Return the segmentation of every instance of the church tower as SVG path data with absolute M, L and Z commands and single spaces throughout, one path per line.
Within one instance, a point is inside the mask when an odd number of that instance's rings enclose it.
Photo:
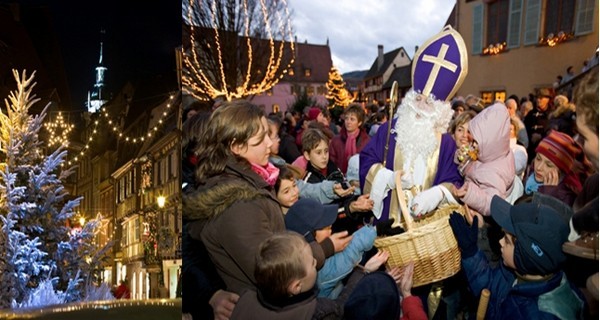
M 95 69 L 96 77 L 96 81 L 92 90 L 88 92 L 87 106 L 88 112 L 93 113 L 97 112 L 108 100 L 109 97 L 107 92 L 105 92 L 105 73 L 107 70 L 103 63 L 103 42 L 101 38 L 100 45 L 100 52 L 98 65 Z M 101 30 L 101 34 L 104 34 L 105 30 Z

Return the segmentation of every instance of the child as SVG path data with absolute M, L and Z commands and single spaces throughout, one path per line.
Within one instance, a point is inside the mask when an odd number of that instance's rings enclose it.
M 482 251 L 477 248 L 478 218 L 474 216 L 472 225 L 468 226 L 464 218 L 458 213 L 453 213 L 450 217 L 450 223 L 462 254 L 462 265 L 473 293 L 479 294 L 485 287 L 491 292 L 486 319 L 576 319 L 581 318 L 584 304 L 582 297 L 567 279 L 560 267 L 566 258 L 561 249 L 570 231 L 567 222 L 553 208 L 532 203 L 525 203 L 514 206 L 495 195 L 491 202 L 491 216 L 505 231 L 505 235 L 500 241 L 503 262 L 497 267 L 491 268 Z
M 274 186 L 275 192 L 283 213 L 286 214 L 290 207 L 297 201 L 299 197 L 315 199 L 322 203 L 329 203 L 337 199 L 351 195 L 353 188 L 343 189 L 341 184 L 327 180 L 317 184 L 310 184 L 298 179 L 296 175 L 297 168 L 292 165 L 286 165 L 280 168 L 280 172 L 277 181 Z
M 319 289 L 318 297 L 326 297 L 334 299 L 338 296 L 343 287 L 342 280 L 358 265 L 362 258 L 364 253 L 371 249 L 377 234 L 375 226 L 364 226 L 355 232 L 349 245 L 342 251 L 337 253 L 326 260 L 322 269 L 318 271 L 317 285 Z M 331 232 L 331 227 L 337 217 L 338 208 L 337 205 L 323 205 L 312 199 L 300 199 L 290 208 L 285 217 L 286 229 L 297 232 L 305 237 L 308 242 L 315 241 L 320 242 L 330 236 Z M 382 263 L 386 261 L 389 254 L 387 253 L 378 253 L 384 257 Z M 370 267 L 370 272 L 376 271 L 381 264 Z
M 355 287 L 364 276 L 363 272 L 357 269 L 351 274 L 341 295 L 335 300 L 317 298 L 317 288 L 315 284 L 317 277 L 316 264 L 309 245 L 303 237 L 293 232 L 288 232 L 273 235 L 262 242 L 256 255 L 254 277 L 256 281 L 256 291 L 251 289 L 242 293 L 229 319 L 323 319 L 327 318 L 341 319 L 343 315 L 343 306 Z
M 582 181 L 581 177 L 587 169 L 584 164 L 586 161 L 583 155 L 583 151 L 579 145 L 568 135 L 557 131 L 552 130 L 539 144 L 535 151 L 537 152 L 533 162 L 531 173 L 527 179 L 525 185 L 525 193 L 530 194 L 534 192 L 538 192 L 553 196 L 572 206 L 576 197 L 582 191 Z M 583 160 L 583 162 L 577 160 Z
M 464 160 L 470 163 L 460 163 L 459 167 L 464 174 L 466 180 L 459 190 L 452 184 L 450 189 L 454 198 L 459 198 L 472 209 L 485 216 L 489 216 L 490 204 L 492 196 L 497 195 L 507 199 L 513 190 L 513 184 L 515 177 L 514 157 L 510 149 L 510 123 L 508 111 L 502 103 L 497 103 L 486 108 L 474 117 L 468 124 L 473 140 L 471 150 Z M 427 206 L 422 199 L 424 192 L 414 197 L 413 206 L 417 206 L 412 211 L 415 216 L 429 212 L 424 210 Z M 520 195 L 514 197 L 515 201 Z M 462 148 L 456 152 L 462 152 Z
M 308 163 L 306 167 L 306 175 L 303 180 L 309 183 L 318 183 L 327 180 L 333 180 L 343 184 L 347 184 L 342 173 L 337 167 L 329 158 L 329 138 L 319 130 L 313 129 L 309 129 L 303 134 L 302 143 L 302 148 L 303 154 Z M 373 206 L 373 201 L 369 199 L 369 194 L 366 195 L 347 197 L 334 201 L 339 205 L 341 213 L 333 228 L 335 232 L 342 230 L 347 230 L 352 234 L 362 222 L 362 218 L 370 217 Z M 343 189 L 351 188 L 351 186 L 347 185 Z

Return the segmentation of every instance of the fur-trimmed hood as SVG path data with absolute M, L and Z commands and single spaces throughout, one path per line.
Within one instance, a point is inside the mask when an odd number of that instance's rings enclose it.
M 262 197 L 267 197 L 267 195 L 254 188 L 248 183 L 238 179 L 233 179 L 205 188 L 200 188 L 184 194 L 182 198 L 183 212 L 184 219 L 189 220 L 204 220 L 209 219 L 218 215 L 224 211 L 235 202 L 242 201 L 253 200 Z
M 205 220 L 210 219 L 219 215 L 234 203 L 240 201 L 248 201 L 260 198 L 272 198 L 276 203 L 277 201 L 273 194 L 267 189 L 268 184 L 252 171 L 248 172 L 229 162 L 224 174 L 210 178 L 203 184 L 192 190 L 185 192 L 182 197 L 182 211 L 184 220 Z

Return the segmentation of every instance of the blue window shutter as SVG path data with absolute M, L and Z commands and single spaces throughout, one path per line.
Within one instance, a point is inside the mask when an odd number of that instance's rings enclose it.
M 509 7 L 508 33 L 507 38 L 507 44 L 508 48 L 516 48 L 520 46 L 521 26 L 522 8 L 522 4 L 523 0 L 510 0 Z
M 473 27 L 472 50 L 472 54 L 481 54 L 483 47 L 482 49 L 483 38 L 482 40 L 483 34 L 483 8 L 484 8 L 482 3 L 477 3 L 473 8 Z
M 593 26 L 595 7 L 596 0 L 580 0 L 577 5 L 576 18 L 576 23 L 575 34 L 578 35 L 589 33 L 593 31 Z
M 538 42 L 540 30 L 541 4 L 541 0 L 528 0 L 526 5 L 525 26 L 524 44 L 527 45 L 535 44 Z

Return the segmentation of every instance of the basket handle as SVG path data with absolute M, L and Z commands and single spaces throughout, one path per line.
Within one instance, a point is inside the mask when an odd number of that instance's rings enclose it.
M 396 190 L 397 194 L 402 215 L 406 225 L 407 231 L 413 230 L 413 219 L 409 211 L 406 201 L 404 193 L 402 190 L 401 175 L 402 174 L 400 170 L 395 172 Z

